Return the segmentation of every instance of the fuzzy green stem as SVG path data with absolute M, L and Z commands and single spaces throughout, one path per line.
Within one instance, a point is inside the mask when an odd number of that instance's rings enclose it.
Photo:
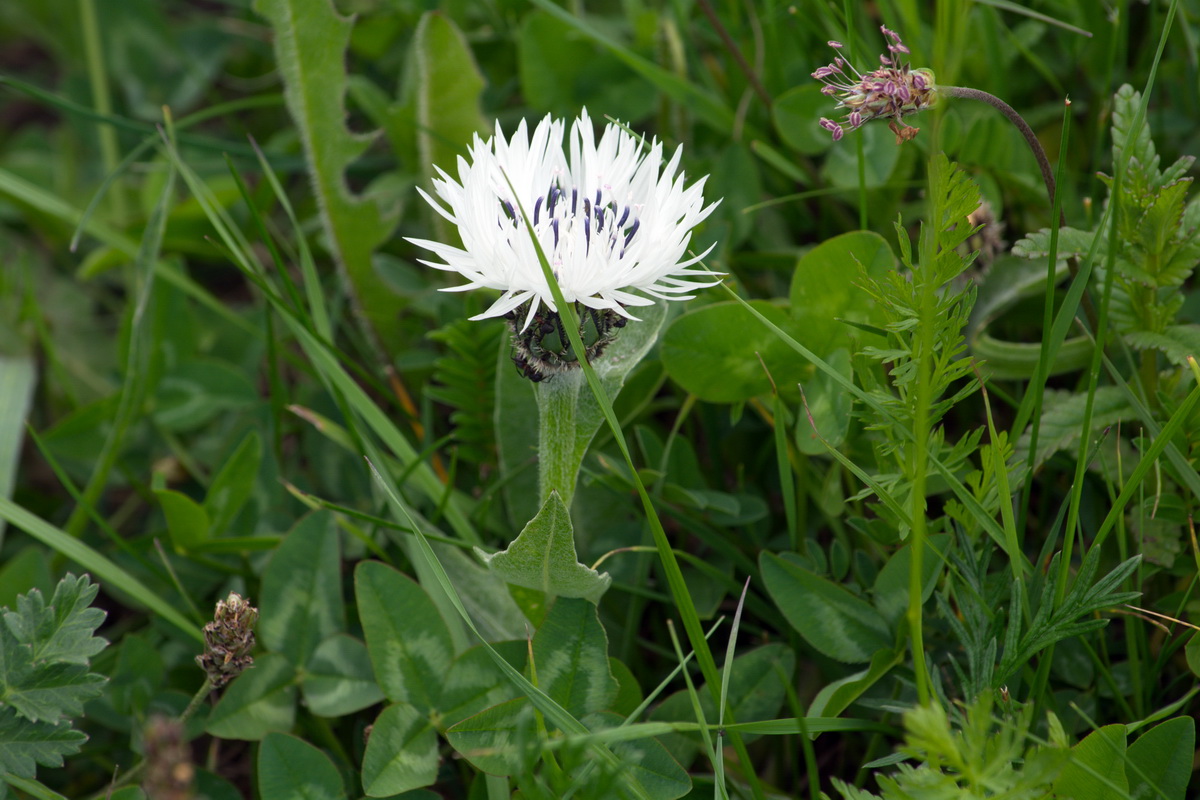
M 537 385 L 536 389 L 539 417 L 539 508 L 546 502 L 552 491 L 557 491 L 565 506 L 570 507 L 583 453 L 577 452 L 576 417 L 577 400 L 583 381 L 583 371 L 576 369 L 557 374 Z
M 204 682 L 199 690 L 193 697 L 189 704 L 182 713 L 179 718 L 180 724 L 185 724 L 212 692 L 214 688 L 212 678 L 206 677 Z

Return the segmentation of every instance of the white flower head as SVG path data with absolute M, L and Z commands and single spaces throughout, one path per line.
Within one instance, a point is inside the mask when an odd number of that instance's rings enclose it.
M 468 282 L 444 291 L 463 291 L 484 287 L 502 291 L 501 297 L 475 319 L 506 316 L 519 309 L 524 319 L 514 321 L 514 330 L 523 331 L 537 315 L 541 303 L 554 313 L 558 311 L 521 212 L 525 211 L 567 303 L 636 319 L 626 308 L 653 304 L 654 300 L 691 300 L 691 291 L 717 284 L 708 271 L 694 267 L 709 251 L 687 258 L 692 229 L 709 215 L 718 203 L 704 205 L 702 194 L 705 177 L 688 186 L 679 170 L 681 147 L 664 164 L 662 144 L 654 139 L 644 151 L 644 141 L 609 123 L 598 141 L 585 108 L 573 124 L 564 145 L 564 121 L 543 117 L 530 137 L 524 120 L 507 140 L 497 123 L 495 136 L 485 141 L 476 134 L 467 158 L 458 158 L 458 181 L 441 170 L 433 183 L 440 202 L 421 190 L 421 196 L 458 229 L 463 248 L 423 239 L 408 240 L 435 253 L 444 263 L 421 261 L 430 267 L 460 273 Z

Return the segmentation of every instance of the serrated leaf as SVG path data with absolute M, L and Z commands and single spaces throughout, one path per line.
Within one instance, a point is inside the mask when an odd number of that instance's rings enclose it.
M 498 575 L 509 583 L 541 591 L 550 596 L 582 598 L 596 604 L 612 582 L 607 573 L 599 573 L 579 563 L 574 542 L 574 534 L 569 512 L 556 490 L 506 550 L 492 554 L 476 550 L 485 563 Z
M 4 622 L 19 643 L 29 646 L 31 659 L 34 664 L 46 661 L 86 664 L 89 658 L 107 646 L 107 641 L 91 635 L 107 616 L 104 611 L 88 607 L 98 592 L 98 586 L 91 583 L 87 575 L 77 577 L 69 574 L 59 581 L 49 606 L 45 604 L 42 593 L 35 589 L 17 599 L 17 612 L 3 610 Z
M 1147 118 L 1143 115 L 1135 129 L 1134 123 L 1141 106 L 1141 94 L 1128 84 L 1123 84 L 1114 95 L 1113 120 L 1112 127 L 1114 163 L 1123 157 L 1126 146 L 1133 140 L 1128 156 L 1130 160 L 1130 188 L 1137 191 L 1147 187 L 1158 175 L 1159 158 L 1150 135 L 1150 130 Z
M 0 702 L 9 705 L 30 721 L 55 723 L 82 714 L 84 702 L 99 695 L 106 680 L 103 676 L 88 672 L 86 666 L 59 662 L 41 664 L 22 677 L 20 685 L 7 685 L 0 697 Z
M 1037 456 L 1034 463 L 1035 469 L 1060 450 L 1066 449 L 1078 442 L 1084 414 L 1087 408 L 1087 399 L 1085 395 L 1056 391 L 1047 391 L 1044 406 L 1045 410 L 1041 419 Z M 1096 389 L 1092 399 L 1091 410 L 1092 430 L 1100 430 L 1104 426 L 1135 419 L 1136 415 L 1121 387 L 1107 386 Z M 1014 447 L 1013 463 L 1022 463 L 1027 460 L 1031 434 L 1026 430 Z
M 284 83 L 284 93 L 289 111 L 301 139 L 323 226 L 336 261 L 346 274 L 364 314 L 385 343 L 393 341 L 399 333 L 398 299 L 375 270 L 371 258 L 374 249 L 388 238 L 394 225 L 394 215 L 390 209 L 386 213 L 376 201 L 353 195 L 346 186 L 344 172 L 349 165 L 365 152 L 373 137 L 355 134 L 346 129 L 344 97 L 347 85 L 345 55 L 353 22 L 337 14 L 330 0 L 254 0 L 253 9 L 268 20 L 274 30 L 275 60 Z
M 18 716 L 15 710 L 0 706 L 0 768 L 22 778 L 33 778 L 36 773 L 36 766 L 59 767 L 63 766 L 63 756 L 77 753 L 88 737 L 82 733 L 73 729 L 69 723 L 51 724 L 43 722 L 36 723 Z
M 429 335 L 430 339 L 444 343 L 450 353 L 435 362 L 433 380 L 425 389 L 425 395 L 450 407 L 450 420 L 454 429 L 454 440 L 459 458 L 475 464 L 493 462 L 496 444 L 494 428 L 497 360 L 494 355 L 506 332 L 506 326 L 499 324 L 483 324 L 461 319 Z
M 1059 238 L 1057 244 L 1057 258 L 1061 261 L 1071 258 L 1078 258 L 1084 256 L 1090 250 L 1095 236 L 1094 232 L 1065 227 L 1059 230 Z M 1011 251 L 1013 255 L 1028 259 L 1046 259 L 1049 254 L 1050 229 L 1043 229 L 1037 232 L 1028 234 L 1014 244 Z

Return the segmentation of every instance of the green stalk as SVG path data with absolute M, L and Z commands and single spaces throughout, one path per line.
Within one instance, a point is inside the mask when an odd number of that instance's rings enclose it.
M 112 106 L 103 54 L 103 50 L 94 0 L 78 0 L 86 63 L 95 110 L 101 115 L 112 116 Z M 98 132 L 103 167 L 106 173 L 112 173 L 116 171 L 120 162 L 118 142 L 113 127 L 106 125 L 99 125 Z M 123 193 L 115 190 L 112 194 L 112 210 L 119 225 L 126 217 L 127 209 Z
M 932 355 L 935 344 L 933 319 L 936 313 L 936 287 L 930 278 L 920 277 L 919 314 L 920 323 L 916 344 L 917 370 L 916 401 L 913 420 L 913 444 L 911 506 L 910 517 L 912 526 L 910 547 L 909 598 L 907 613 L 918 699 L 922 706 L 930 702 L 930 688 L 923 643 L 923 584 L 922 565 L 927 533 L 925 488 L 932 398 Z M 929 179 L 931 207 L 926 230 L 922 232 L 919 248 L 919 269 L 933 271 L 936 257 L 938 222 L 941 218 L 940 193 L 936 190 L 941 180 L 939 161 L 933 159 Z
M 577 398 L 583 381 L 582 370 L 570 370 L 538 384 L 535 391 L 539 416 L 539 495 L 538 508 L 545 504 L 552 491 L 557 491 L 564 504 L 570 507 L 581 462 L 575 451 Z

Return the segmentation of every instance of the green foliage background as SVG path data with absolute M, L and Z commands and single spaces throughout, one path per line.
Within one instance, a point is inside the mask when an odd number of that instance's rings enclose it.
M 190 766 L 192 797 L 737 797 L 1166 797 L 1189 797 L 1200 648 L 1187 624 L 1196 621 L 1197 390 L 1199 205 L 1189 194 L 1200 137 L 1197 1 L 959 0 L 878 2 L 257 0 L 209 3 L 19 1 L 0 4 L 0 600 L 0 795 L 33 797 L 173 797 L 156 781 L 170 754 Z M 600 374 L 611 409 L 580 380 L 569 396 L 571 444 L 558 472 L 580 477 L 568 505 L 539 482 L 539 399 L 511 367 L 503 324 L 464 321 L 491 301 L 481 293 L 439 293 L 456 280 L 422 265 L 404 235 L 453 241 L 458 234 L 417 196 L 441 167 L 452 174 L 471 137 L 583 109 L 683 148 L 685 172 L 723 202 L 692 239 L 726 283 L 627 331 L 628 370 Z M 1053 203 L 1023 138 L 990 106 L 954 99 L 911 121 L 922 134 L 901 146 L 880 122 L 834 145 L 816 121 L 835 112 L 810 76 L 840 40 L 855 64 L 874 66 L 885 23 L 940 80 L 999 95 L 1027 118 L 1059 172 Z M 261 610 L 254 668 L 209 699 L 195 660 L 213 604 L 236 590 Z M 157 718 L 184 720 L 173 749 L 154 737 Z

